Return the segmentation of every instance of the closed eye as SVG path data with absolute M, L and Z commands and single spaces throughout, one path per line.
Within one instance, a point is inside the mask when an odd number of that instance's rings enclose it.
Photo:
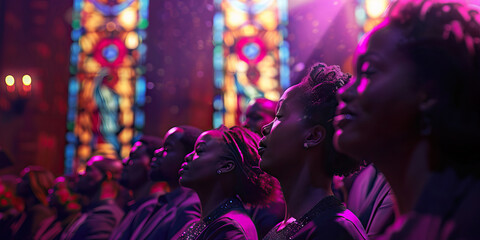
M 369 78 L 375 74 L 377 73 L 377 71 L 372 69 L 372 70 L 363 71 L 358 74 L 361 76 L 363 76 Z

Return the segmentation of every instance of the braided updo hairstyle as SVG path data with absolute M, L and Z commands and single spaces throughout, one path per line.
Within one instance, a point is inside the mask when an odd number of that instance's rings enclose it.
M 338 102 L 336 96 L 337 90 L 349 82 L 351 75 L 347 73 L 343 73 L 338 65 L 333 65 L 329 66 L 323 63 L 316 63 L 311 67 L 309 72 L 297 86 L 302 90 L 302 94 L 299 96 L 301 103 L 304 107 L 303 111 L 305 123 L 309 126 L 321 125 L 325 128 L 326 132 L 324 143 L 324 148 L 328 153 L 327 158 L 323 167 L 327 174 L 332 175 L 347 175 L 357 170 L 360 166 L 360 162 L 336 151 L 333 146 L 333 136 L 335 132 L 333 125 L 333 120 Z
M 453 167 L 460 175 L 478 174 L 480 154 L 480 99 L 480 18 L 479 10 L 461 1 L 431 0 L 417 0 L 415 1 L 399 1 L 393 5 L 388 14 L 386 24 L 403 32 L 404 38 L 398 47 L 400 51 L 406 53 L 416 67 L 415 83 L 417 87 L 424 89 L 437 100 L 435 106 L 424 114 L 431 126 L 430 138 L 438 156 L 434 156 L 436 160 L 430 163 L 433 170 L 440 170 L 446 167 Z
M 235 187 L 236 192 L 244 203 L 252 205 L 267 205 L 267 204 L 275 201 L 281 197 L 281 192 L 278 180 L 261 170 L 259 166 L 260 157 L 258 153 L 258 144 L 260 140 L 259 136 L 246 128 L 235 126 L 231 128 L 222 126 L 216 130 L 221 132 L 226 145 L 227 145 L 227 158 L 234 160 L 236 165 L 235 172 L 236 178 L 238 181 Z

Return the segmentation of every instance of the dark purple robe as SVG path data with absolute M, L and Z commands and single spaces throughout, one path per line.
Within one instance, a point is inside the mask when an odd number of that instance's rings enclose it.
M 189 189 L 181 187 L 158 198 L 158 202 L 154 210 L 145 219 L 139 219 L 141 223 L 133 223 L 138 226 L 134 233 L 132 234 L 131 239 L 172 239 L 173 236 L 179 232 L 183 232 L 186 227 L 196 220 L 200 219 L 200 202 L 196 193 Z

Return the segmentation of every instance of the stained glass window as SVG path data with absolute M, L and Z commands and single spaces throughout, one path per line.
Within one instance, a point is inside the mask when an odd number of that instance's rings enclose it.
M 138 139 L 144 126 L 144 115 L 143 108 L 145 101 L 146 82 L 144 76 L 145 70 L 144 66 L 146 47 L 143 42 L 147 35 L 145 30 L 148 25 L 148 0 L 74 0 L 72 27 L 71 37 L 73 41 L 71 48 L 70 71 L 67 125 L 68 131 L 66 137 L 67 143 L 65 153 L 65 172 L 70 173 L 84 170 L 86 162 L 92 154 L 102 154 L 107 156 L 124 157 L 128 155 L 132 143 Z
M 213 103 L 214 108 L 213 125 L 217 127 L 222 124 L 229 126 L 240 124 L 241 112 L 251 99 L 262 97 L 278 101 L 282 91 L 290 85 L 288 61 L 289 57 L 289 47 L 286 41 L 288 19 L 287 0 L 215 0 L 216 12 L 214 16 L 213 36 L 214 44 L 214 82 L 217 93 Z

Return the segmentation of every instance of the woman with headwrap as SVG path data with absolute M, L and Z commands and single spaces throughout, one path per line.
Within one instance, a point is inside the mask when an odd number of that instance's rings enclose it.
M 221 128 L 204 132 L 197 140 L 194 151 L 186 156 L 186 160 L 180 171 L 181 176 L 179 181 L 182 186 L 192 188 L 198 194 L 202 208 L 202 219 L 192 224 L 180 235 L 180 239 L 257 239 L 257 233 L 253 222 L 245 211 L 243 204 L 266 204 L 279 195 L 278 182 L 259 168 L 259 156 L 257 151 L 259 137 L 251 131 L 241 127 L 235 127 L 228 129 L 222 126 Z

